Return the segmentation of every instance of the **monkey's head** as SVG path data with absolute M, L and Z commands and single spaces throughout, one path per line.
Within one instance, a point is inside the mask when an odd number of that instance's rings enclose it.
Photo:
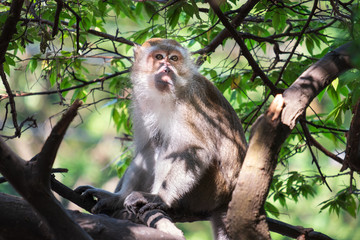
M 132 69 L 132 79 L 134 87 L 139 86 L 150 90 L 154 90 L 163 94 L 174 92 L 178 87 L 187 84 L 186 80 L 191 79 L 191 75 L 196 70 L 187 50 L 174 40 L 157 38 L 153 38 L 146 41 L 143 45 L 135 47 L 134 54 L 135 60 Z

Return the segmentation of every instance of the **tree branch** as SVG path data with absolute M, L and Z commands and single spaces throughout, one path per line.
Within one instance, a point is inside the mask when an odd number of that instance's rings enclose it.
M 290 54 L 289 55 L 285 63 L 281 69 L 279 75 L 279 76 L 276 82 L 280 82 L 280 80 L 287 66 L 290 62 L 291 59 L 294 54 L 296 49 L 300 43 L 303 36 L 311 21 L 311 20 L 315 13 L 315 11 L 317 8 L 318 0 L 315 0 L 313 4 L 313 7 L 311 12 L 305 24 L 300 32 L 296 42 L 295 43 Z
M 82 104 L 76 100 L 74 103 L 55 126 L 37 157 L 31 161 L 25 161 L 16 154 L 0 139 L 0 172 L 11 184 L 31 205 L 34 209 L 45 221 L 51 230 L 47 234 L 53 239 L 91 239 L 70 217 L 61 205 L 50 191 L 50 174 L 52 166 L 56 156 L 56 153 L 68 126 L 72 120 L 76 115 L 78 107 Z
M 159 231 L 153 228 L 151 228 L 125 220 L 115 219 L 102 214 L 98 215 L 91 215 L 82 213 L 75 211 L 67 211 L 68 215 L 83 229 L 94 239 L 99 240 L 121 240 L 138 239 L 167 240 L 180 240 L 170 235 Z M 45 225 L 41 221 L 38 215 L 32 210 L 30 205 L 21 198 L 0 193 L 0 210 L 2 214 L 0 214 L 0 238 L 8 240 L 17 240 L 21 239 L 34 240 L 46 240 L 50 239 L 50 236 L 45 234 L 47 230 Z M 66 226 L 57 225 L 59 226 L 57 227 L 71 234 L 70 229 L 65 228 Z M 75 235 L 71 235 L 68 239 L 78 239 Z M 57 215 L 52 217 L 56 219 Z
M 96 83 L 101 83 L 107 80 L 112 78 L 129 72 L 128 68 L 127 70 L 122 71 L 113 73 L 106 76 L 102 77 L 86 82 L 85 82 L 82 84 L 74 86 L 67 88 L 54 90 L 50 91 L 32 92 L 27 93 L 25 92 L 17 93 L 12 93 L 12 96 L 15 97 L 23 97 L 37 95 L 46 95 L 57 94 L 73 90 L 80 88 Z M 9 98 L 9 94 L 7 95 L 1 95 L 0 93 L 0 100 L 2 100 L 8 98 Z
M 306 135 L 310 143 L 310 145 L 312 145 L 314 146 L 321 151 L 327 156 L 331 158 L 337 162 L 341 164 L 345 163 L 344 162 L 344 160 L 339 157 L 326 149 L 326 148 L 319 143 L 315 138 L 311 136 L 310 132 L 306 124 L 306 121 L 302 120 L 299 121 L 304 123 L 301 124 L 301 125 L 304 130 L 304 132 L 307 132 Z
M 216 14 L 219 18 L 225 27 L 230 33 L 240 47 L 244 56 L 247 60 L 249 64 L 252 68 L 255 74 L 261 78 L 265 85 L 269 87 L 272 93 L 272 95 L 277 95 L 275 94 L 280 93 L 280 91 L 270 80 L 265 74 L 257 63 L 248 49 L 242 38 L 238 33 L 236 30 L 226 18 L 225 16 L 220 9 L 218 3 L 214 0 L 209 0 L 209 3 L 211 7 Z
M 341 170 L 342 171 L 343 171 L 349 167 L 351 170 L 355 171 L 360 172 L 360 99 L 359 99 L 354 109 L 354 115 L 351 122 L 350 128 L 348 133 L 345 159 L 343 166 Z
M 252 127 L 249 145 L 230 204 L 227 215 L 228 229 L 230 236 L 234 239 L 270 239 L 268 232 L 268 227 L 265 221 L 265 213 L 263 208 L 271 183 L 277 160 L 277 156 L 281 146 L 294 128 L 299 116 L 303 114 L 306 108 L 317 94 L 327 86 L 341 73 L 352 68 L 350 60 L 351 43 L 348 43 L 331 52 L 310 67 L 281 95 L 277 95 L 271 104 L 267 112 L 263 115 L 259 117 Z
M 7 18 L 3 26 L 2 31 L 0 37 L 0 65 L 1 63 L 2 65 L 5 60 L 5 55 L 9 44 L 12 38 L 16 31 L 16 26 L 20 18 L 22 7 L 24 0 L 13 0 L 11 3 L 10 10 Z
M 350 50 L 352 43 L 348 43 L 327 54 L 317 62 L 309 67 L 306 71 L 302 73 L 290 87 L 283 94 L 285 101 L 285 107 L 282 113 L 282 123 L 289 126 L 291 130 L 294 128 L 298 118 L 304 111 L 313 99 L 327 86 L 338 76 L 345 71 L 353 68 L 353 67 L 350 61 Z
M 5 87 L 7 93 L 9 97 L 9 100 L 11 111 L 13 123 L 15 130 L 15 136 L 21 136 L 21 131 L 18 125 L 17 120 L 17 115 L 14 98 L 11 93 L 11 89 L 6 77 L 3 66 L 3 64 L 5 61 L 5 55 L 7 51 L 10 42 L 12 38 L 16 31 L 16 26 L 20 18 L 21 11 L 23 3 L 23 0 L 13 0 L 11 3 L 10 10 L 2 29 L 0 37 L 0 73 L 2 81 Z
M 222 44 L 223 41 L 227 38 L 231 36 L 228 30 L 229 29 L 224 29 L 214 38 L 212 40 L 206 47 L 195 52 L 193 53 L 196 54 L 208 54 L 215 51 L 215 50 L 218 46 Z M 260 0 L 249 0 L 239 8 L 237 16 L 233 19 L 231 23 L 235 28 L 239 26 L 244 20 L 245 18 L 253 8 L 259 1 Z
M 17 119 L 17 115 L 16 106 L 14 98 L 14 96 L 12 93 L 12 91 L 10 85 L 7 80 L 6 75 L 3 68 L 3 63 L 0 63 L 0 74 L 3 84 L 5 87 L 7 93 L 8 99 L 9 97 L 10 112 L 12 116 L 13 125 L 15 129 L 15 135 L 14 133 L 15 138 L 16 136 L 20 137 L 21 133 L 21 130 L 18 124 Z
M 293 226 L 289 224 L 273 219 L 267 218 L 267 222 L 269 226 L 270 231 L 272 231 L 288 237 L 299 239 L 300 239 L 301 236 L 305 236 L 305 240 L 331 240 L 333 239 L 329 237 L 324 234 L 315 231 L 311 228 L 306 228 L 299 226 Z
M 57 6 L 54 18 L 54 22 L 53 26 L 52 37 L 55 37 L 57 35 L 59 28 L 59 24 L 60 14 L 63 8 L 63 4 L 64 5 L 62 0 L 54 0 L 57 2 Z

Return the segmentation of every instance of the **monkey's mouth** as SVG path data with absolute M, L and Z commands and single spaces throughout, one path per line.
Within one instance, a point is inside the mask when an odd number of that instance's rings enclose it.
M 171 72 L 164 72 L 164 71 L 157 74 L 156 73 L 155 80 L 155 86 L 159 91 L 163 91 L 170 90 L 170 89 L 173 85 L 173 79 L 172 81 L 173 75 L 173 73 Z

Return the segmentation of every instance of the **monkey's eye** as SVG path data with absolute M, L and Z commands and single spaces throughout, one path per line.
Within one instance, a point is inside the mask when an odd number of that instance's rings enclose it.
M 155 57 L 157 60 L 162 60 L 163 58 L 164 57 L 160 54 L 156 54 Z
M 178 56 L 174 55 L 170 57 L 170 60 L 175 61 L 176 61 L 178 60 Z

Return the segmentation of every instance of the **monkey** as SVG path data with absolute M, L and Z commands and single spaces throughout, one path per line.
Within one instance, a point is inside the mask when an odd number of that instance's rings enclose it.
M 147 209 L 161 209 L 167 212 L 175 212 L 187 216 L 209 216 L 216 239 L 228 239 L 224 220 L 234 187 L 243 161 L 247 146 L 241 122 L 234 109 L 212 82 L 200 74 L 191 57 L 189 51 L 176 41 L 171 39 L 153 38 L 134 48 L 134 60 L 131 70 L 130 78 L 132 83 L 132 101 L 131 105 L 133 125 L 133 132 L 135 149 L 134 158 L 116 187 L 114 194 L 95 188 L 84 188 L 79 191 L 95 197 L 99 200 L 92 211 L 96 213 L 109 209 L 113 211 L 124 209 L 135 214 L 142 212 Z

